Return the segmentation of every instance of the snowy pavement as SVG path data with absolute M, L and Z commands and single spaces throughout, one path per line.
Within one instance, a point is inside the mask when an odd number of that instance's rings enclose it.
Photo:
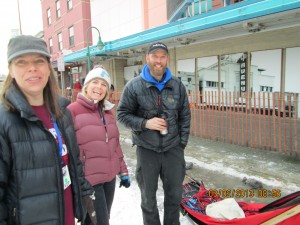
M 242 182 L 243 177 L 251 178 L 261 183 L 264 189 L 271 190 L 275 189 L 280 191 L 281 197 L 296 191 L 300 190 L 299 173 L 300 175 L 300 160 L 295 158 L 290 157 L 267 151 L 242 147 L 214 141 L 191 137 L 188 145 L 185 151 L 185 157 L 186 161 L 193 162 L 194 166 L 192 169 L 187 171 L 187 174 L 197 180 L 202 180 L 207 189 L 228 189 L 226 190 L 239 189 L 246 190 L 251 188 Z M 129 189 L 116 187 L 114 202 L 112 207 L 110 225 L 143 225 L 142 214 L 140 206 L 140 191 L 135 180 L 135 167 L 136 163 L 135 148 L 131 146 L 131 136 L 129 130 L 119 125 L 121 136 L 121 143 L 125 158 L 129 171 L 131 179 L 131 185 Z M 274 201 L 279 198 L 276 196 L 266 197 L 258 196 L 251 198 L 235 199 L 241 201 L 268 203 Z M 163 192 L 160 182 L 157 194 L 158 209 L 159 209 L 161 221 L 163 218 Z M 180 215 L 181 225 L 193 225 L 187 217 Z
M 140 208 L 140 191 L 138 186 L 135 180 L 135 160 L 129 158 L 125 156 L 125 159 L 127 164 L 131 179 L 131 185 L 129 188 L 119 187 L 118 185 L 120 180 L 118 178 L 114 200 L 111 213 L 110 225 L 143 225 L 141 206 Z M 157 194 L 157 202 L 161 220 L 162 222 L 163 216 L 163 192 L 161 183 L 159 181 L 159 186 Z M 180 219 L 181 225 L 191 225 L 187 217 L 185 217 L 180 214 Z M 124 143 L 123 146 L 124 149 Z

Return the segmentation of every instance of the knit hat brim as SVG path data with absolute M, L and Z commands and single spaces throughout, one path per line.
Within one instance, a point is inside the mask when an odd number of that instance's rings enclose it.
M 91 81 L 94 79 L 101 79 L 107 82 L 108 86 L 108 92 L 109 90 L 111 85 L 111 81 L 110 76 L 107 71 L 101 68 L 96 68 L 92 70 L 87 74 L 87 75 L 84 81 L 84 86 L 85 86 Z

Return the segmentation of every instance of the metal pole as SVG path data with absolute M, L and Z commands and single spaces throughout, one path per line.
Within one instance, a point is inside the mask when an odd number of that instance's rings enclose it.
M 89 45 L 87 46 L 87 49 L 88 51 L 87 51 L 87 58 L 88 58 L 88 73 L 90 70 L 91 69 L 91 62 L 90 62 L 90 50 L 89 50 Z M 89 43 L 88 43 L 89 44 Z
M 22 36 L 22 31 L 21 20 L 20 13 L 19 0 L 17 0 L 18 8 L 19 24 L 20 33 Z
M 64 77 L 64 73 L 65 72 L 61 71 L 61 79 L 62 93 L 63 97 L 64 95 L 65 86 Z
M 91 28 L 93 28 L 97 30 L 99 36 L 100 38 L 100 32 L 96 27 L 92 26 L 90 27 L 88 27 L 86 31 L 86 35 L 87 47 L 87 51 L 88 67 L 88 72 L 90 71 L 91 67 L 90 51 L 89 45 L 88 32 Z

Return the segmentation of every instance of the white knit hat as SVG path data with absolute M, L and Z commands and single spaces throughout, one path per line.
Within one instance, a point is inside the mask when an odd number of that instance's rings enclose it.
M 109 90 L 111 85 L 111 81 L 110 76 L 107 71 L 102 68 L 98 67 L 93 69 L 87 74 L 87 75 L 84 81 L 84 86 L 85 86 L 92 80 L 97 78 L 105 80 L 108 84 L 108 90 Z

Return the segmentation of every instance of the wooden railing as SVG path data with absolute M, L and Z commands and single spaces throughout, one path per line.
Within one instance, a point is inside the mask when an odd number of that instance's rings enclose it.
M 223 92 L 219 93 L 214 91 L 207 91 L 205 92 L 194 92 L 189 94 L 189 98 L 192 118 L 191 125 L 191 135 L 213 140 L 244 146 L 278 152 L 289 155 L 299 157 L 300 128 L 299 109 L 299 93 L 290 93 L 286 94 L 261 92 L 255 93 Z M 122 91 L 114 91 L 111 102 L 115 104 L 114 113 L 115 113 Z M 72 99 L 75 100 L 77 94 L 75 91 L 72 95 Z
M 189 95 L 192 115 L 191 132 L 192 135 L 219 141 L 245 146 L 275 151 L 299 157 L 299 104 L 299 95 L 295 93 L 282 94 L 278 93 L 245 93 L 221 92 L 219 97 L 218 92 L 204 92 L 201 94 L 193 93 Z

